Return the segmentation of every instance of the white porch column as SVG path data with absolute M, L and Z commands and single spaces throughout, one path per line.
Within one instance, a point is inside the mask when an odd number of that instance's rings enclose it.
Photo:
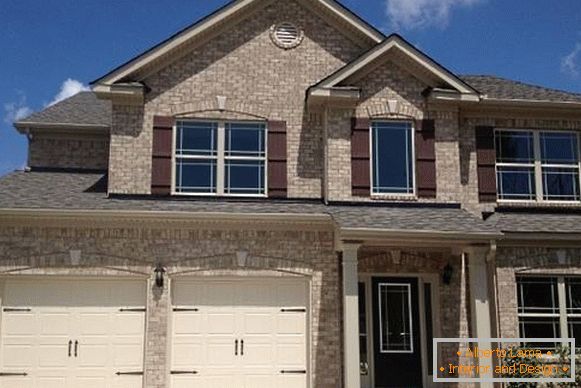
M 361 244 L 351 243 L 343 243 L 342 248 L 343 256 L 342 260 L 343 278 L 343 322 L 344 344 L 344 388 L 360 388 L 360 360 L 359 337 L 359 312 L 358 289 L 358 250 Z
M 468 257 L 470 296 L 472 337 L 483 338 L 492 338 L 492 324 L 490 308 L 490 301 L 489 278 L 487 262 L 487 258 L 490 251 L 488 248 L 473 248 L 467 250 Z M 481 373 L 481 377 L 493 378 L 492 370 L 493 366 L 492 359 L 479 359 L 479 366 L 490 366 L 490 373 L 485 375 Z M 492 344 L 489 342 L 480 342 L 479 345 L 482 349 L 491 349 Z M 494 383 L 489 382 L 485 383 L 480 383 L 480 387 L 487 388 L 492 388 Z

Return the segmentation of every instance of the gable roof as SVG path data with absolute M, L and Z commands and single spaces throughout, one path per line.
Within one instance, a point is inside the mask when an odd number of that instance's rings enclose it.
M 112 118 L 111 105 L 110 101 L 101 100 L 92 92 L 81 92 L 69 98 L 57 103 L 14 123 L 15 127 L 21 131 L 27 128 L 50 127 L 57 127 L 59 126 L 68 128 L 75 127 L 100 128 L 110 128 Z
M 381 44 L 377 45 L 353 61 L 349 63 L 310 88 L 315 89 L 327 89 L 335 87 L 350 77 L 364 70 L 374 62 L 393 50 L 398 50 L 431 73 L 437 78 L 459 92 L 465 94 L 471 94 L 476 96 L 479 93 L 474 88 L 463 80 L 412 45 L 398 34 L 392 34 L 384 40 Z
M 233 0 L 214 12 L 182 30 L 148 50 L 111 71 L 102 77 L 92 82 L 91 85 L 101 84 L 109 85 L 128 78 L 133 73 L 160 57 L 176 50 L 200 34 L 233 17 L 251 6 L 262 2 L 266 5 L 270 1 L 262 0 Z M 376 44 L 382 41 L 385 36 L 381 32 L 358 16 L 353 12 L 335 0 L 296 0 L 307 5 L 319 5 L 321 9 L 330 14 L 335 18 L 348 24 L 356 31 L 367 39 Z
M 581 94 L 558 90 L 516 81 L 490 75 L 462 75 L 461 78 L 480 92 L 485 99 L 512 100 L 544 101 L 561 102 L 581 102 Z

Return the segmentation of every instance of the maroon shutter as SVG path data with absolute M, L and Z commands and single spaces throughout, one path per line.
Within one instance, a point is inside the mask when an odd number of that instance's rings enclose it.
M 435 121 L 430 119 L 427 119 L 416 122 L 415 148 L 416 160 L 416 174 L 417 196 L 420 198 L 436 198 L 437 192 L 436 166 L 435 143 Z
M 286 198 L 288 194 L 287 189 L 287 126 L 285 121 L 268 121 L 267 125 L 268 127 L 268 196 L 271 198 Z
M 496 171 L 495 167 L 496 159 L 496 155 L 494 143 L 494 128 L 481 126 L 482 127 L 476 127 L 476 142 L 477 160 L 478 182 L 480 202 L 496 202 L 497 198 L 497 194 Z
M 154 195 L 162 195 L 167 196 L 171 195 L 172 169 L 171 163 L 172 159 L 172 140 L 173 128 L 175 120 L 171 117 L 154 116 L 152 160 L 152 170 L 151 193 Z
M 352 196 L 369 197 L 371 194 L 370 169 L 370 131 L 371 121 L 367 118 L 352 118 L 351 150 L 352 170 L 351 174 L 352 182 Z

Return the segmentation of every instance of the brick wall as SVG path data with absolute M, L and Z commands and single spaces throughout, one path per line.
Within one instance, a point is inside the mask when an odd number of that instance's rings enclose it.
M 256 229 L 248 227 L 238 229 L 187 227 L 174 227 L 170 224 L 156 225 L 145 223 L 131 225 L 107 226 L 96 223 L 90 227 L 75 224 L 66 227 L 52 226 L 6 226 L 3 220 L 0 224 L 0 274 L 23 275 L 101 276 L 150 278 L 151 291 L 148 301 L 146 344 L 145 356 L 146 384 L 148 388 L 165 388 L 168 384 L 166 371 L 169 360 L 168 347 L 170 338 L 168 328 L 170 295 L 168 281 L 162 292 L 153 285 L 153 265 L 160 260 L 166 266 L 170 277 L 197 271 L 204 275 L 227 274 L 276 273 L 278 277 L 283 273 L 294 272 L 311 280 L 311 322 L 312 378 L 316 388 L 338 388 L 341 381 L 341 347 L 339 291 L 339 265 L 333 246 L 333 235 L 327 226 L 319 229 L 311 225 L 297 226 L 287 229 L 264 225 Z M 235 253 L 245 249 L 249 254 L 245 268 L 239 268 Z M 74 261 L 70 250 L 81 251 L 80 260 Z
M 106 170 L 108 165 L 109 151 L 109 142 L 108 138 L 104 136 L 100 137 L 73 137 L 33 135 L 29 142 L 29 153 L 28 166 L 33 167 L 68 168 L 83 169 Z
M 322 130 L 318 123 L 310 121 L 304 105 L 306 89 L 360 54 L 365 48 L 358 46 L 339 31 L 294 1 L 275 2 L 201 46 L 193 48 L 186 55 L 146 78 L 145 82 L 152 91 L 147 95 L 143 114 L 126 107 L 114 107 L 111 153 L 111 191 L 117 193 L 150 193 L 152 119 L 154 115 L 189 115 L 193 112 L 218 110 L 217 96 L 226 96 L 226 110 L 248 114 L 265 119 L 286 120 L 288 127 L 288 155 L 289 197 L 321 198 L 323 161 Z M 277 47 L 270 38 L 270 27 L 281 21 L 290 21 L 305 30 L 305 37 L 301 45 L 294 49 L 286 50 Z M 124 118 L 123 111 L 131 114 Z

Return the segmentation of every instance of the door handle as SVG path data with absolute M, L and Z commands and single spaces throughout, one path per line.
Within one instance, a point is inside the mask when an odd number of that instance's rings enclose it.
M 75 340 L 75 344 L 74 355 L 76 357 L 78 357 L 78 350 L 79 344 L 78 340 Z
M 71 339 L 68 344 L 68 357 L 71 357 L 72 353 L 72 346 L 73 342 Z
M 245 355 L 244 354 L 244 340 L 241 340 L 241 356 Z
M 235 351 L 234 353 L 236 357 L 238 354 L 238 340 L 235 340 Z

